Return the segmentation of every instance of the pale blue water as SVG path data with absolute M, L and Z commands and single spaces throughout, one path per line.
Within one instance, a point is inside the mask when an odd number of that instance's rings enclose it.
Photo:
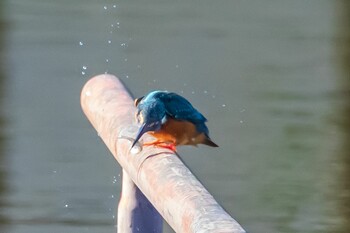
M 120 188 L 120 169 L 80 110 L 79 97 L 81 88 L 91 76 L 106 72 L 120 76 L 136 97 L 155 89 L 167 89 L 182 94 L 207 116 L 212 139 L 221 146 L 217 149 L 205 147 L 180 149 L 180 153 L 190 168 L 220 203 L 250 232 L 274 233 L 325 232 L 345 233 L 350 231 L 350 201 L 349 116 L 350 32 L 348 27 L 350 7 L 346 0 L 244 1 L 109 1 L 75 0 L 71 1 L 17 0 L 5 0 L 0 3 L 0 74 L 1 100 L 0 125 L 0 233 L 114 232 L 115 217 Z M 165 232 L 173 232 L 166 225 Z

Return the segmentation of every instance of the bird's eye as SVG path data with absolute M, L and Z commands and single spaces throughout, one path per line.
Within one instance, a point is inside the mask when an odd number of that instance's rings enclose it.
M 140 102 L 144 97 L 144 96 L 141 97 L 134 100 L 134 105 L 137 106 L 138 106 Z

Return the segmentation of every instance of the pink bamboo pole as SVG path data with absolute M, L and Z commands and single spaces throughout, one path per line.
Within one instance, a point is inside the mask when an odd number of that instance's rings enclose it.
M 188 233 L 193 232 L 242 233 L 246 231 L 216 202 L 212 196 L 173 152 L 167 149 L 148 146 L 141 148 L 139 144 L 134 149 L 129 150 L 138 128 L 134 115 L 136 109 L 133 104 L 133 100 L 121 81 L 112 75 L 99 75 L 88 81 L 81 92 L 81 104 L 85 114 L 122 168 L 132 180 L 168 223 L 176 232 Z M 128 199 L 123 192 L 119 206 L 119 212 L 123 201 Z M 152 140 L 151 136 L 145 134 L 141 140 L 148 141 Z M 150 232 L 145 229 L 137 229 L 141 232 Z

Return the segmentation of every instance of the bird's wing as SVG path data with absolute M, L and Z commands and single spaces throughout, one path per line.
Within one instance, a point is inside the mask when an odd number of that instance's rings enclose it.
M 183 97 L 175 93 L 167 93 L 167 94 L 160 97 L 165 106 L 167 115 L 174 118 L 175 119 L 182 120 L 186 120 L 191 122 L 195 124 L 202 123 L 206 122 L 206 118 L 198 111 L 193 107 L 189 101 L 188 101 Z

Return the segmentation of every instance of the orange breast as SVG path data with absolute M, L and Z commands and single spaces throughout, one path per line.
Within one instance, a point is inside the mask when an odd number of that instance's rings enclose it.
M 180 121 L 172 119 L 168 119 L 166 122 L 159 131 L 150 133 L 160 141 L 173 143 L 177 145 L 195 145 L 203 142 L 206 138 L 204 134 L 202 133 L 198 133 L 194 124 L 190 122 L 184 121 Z

